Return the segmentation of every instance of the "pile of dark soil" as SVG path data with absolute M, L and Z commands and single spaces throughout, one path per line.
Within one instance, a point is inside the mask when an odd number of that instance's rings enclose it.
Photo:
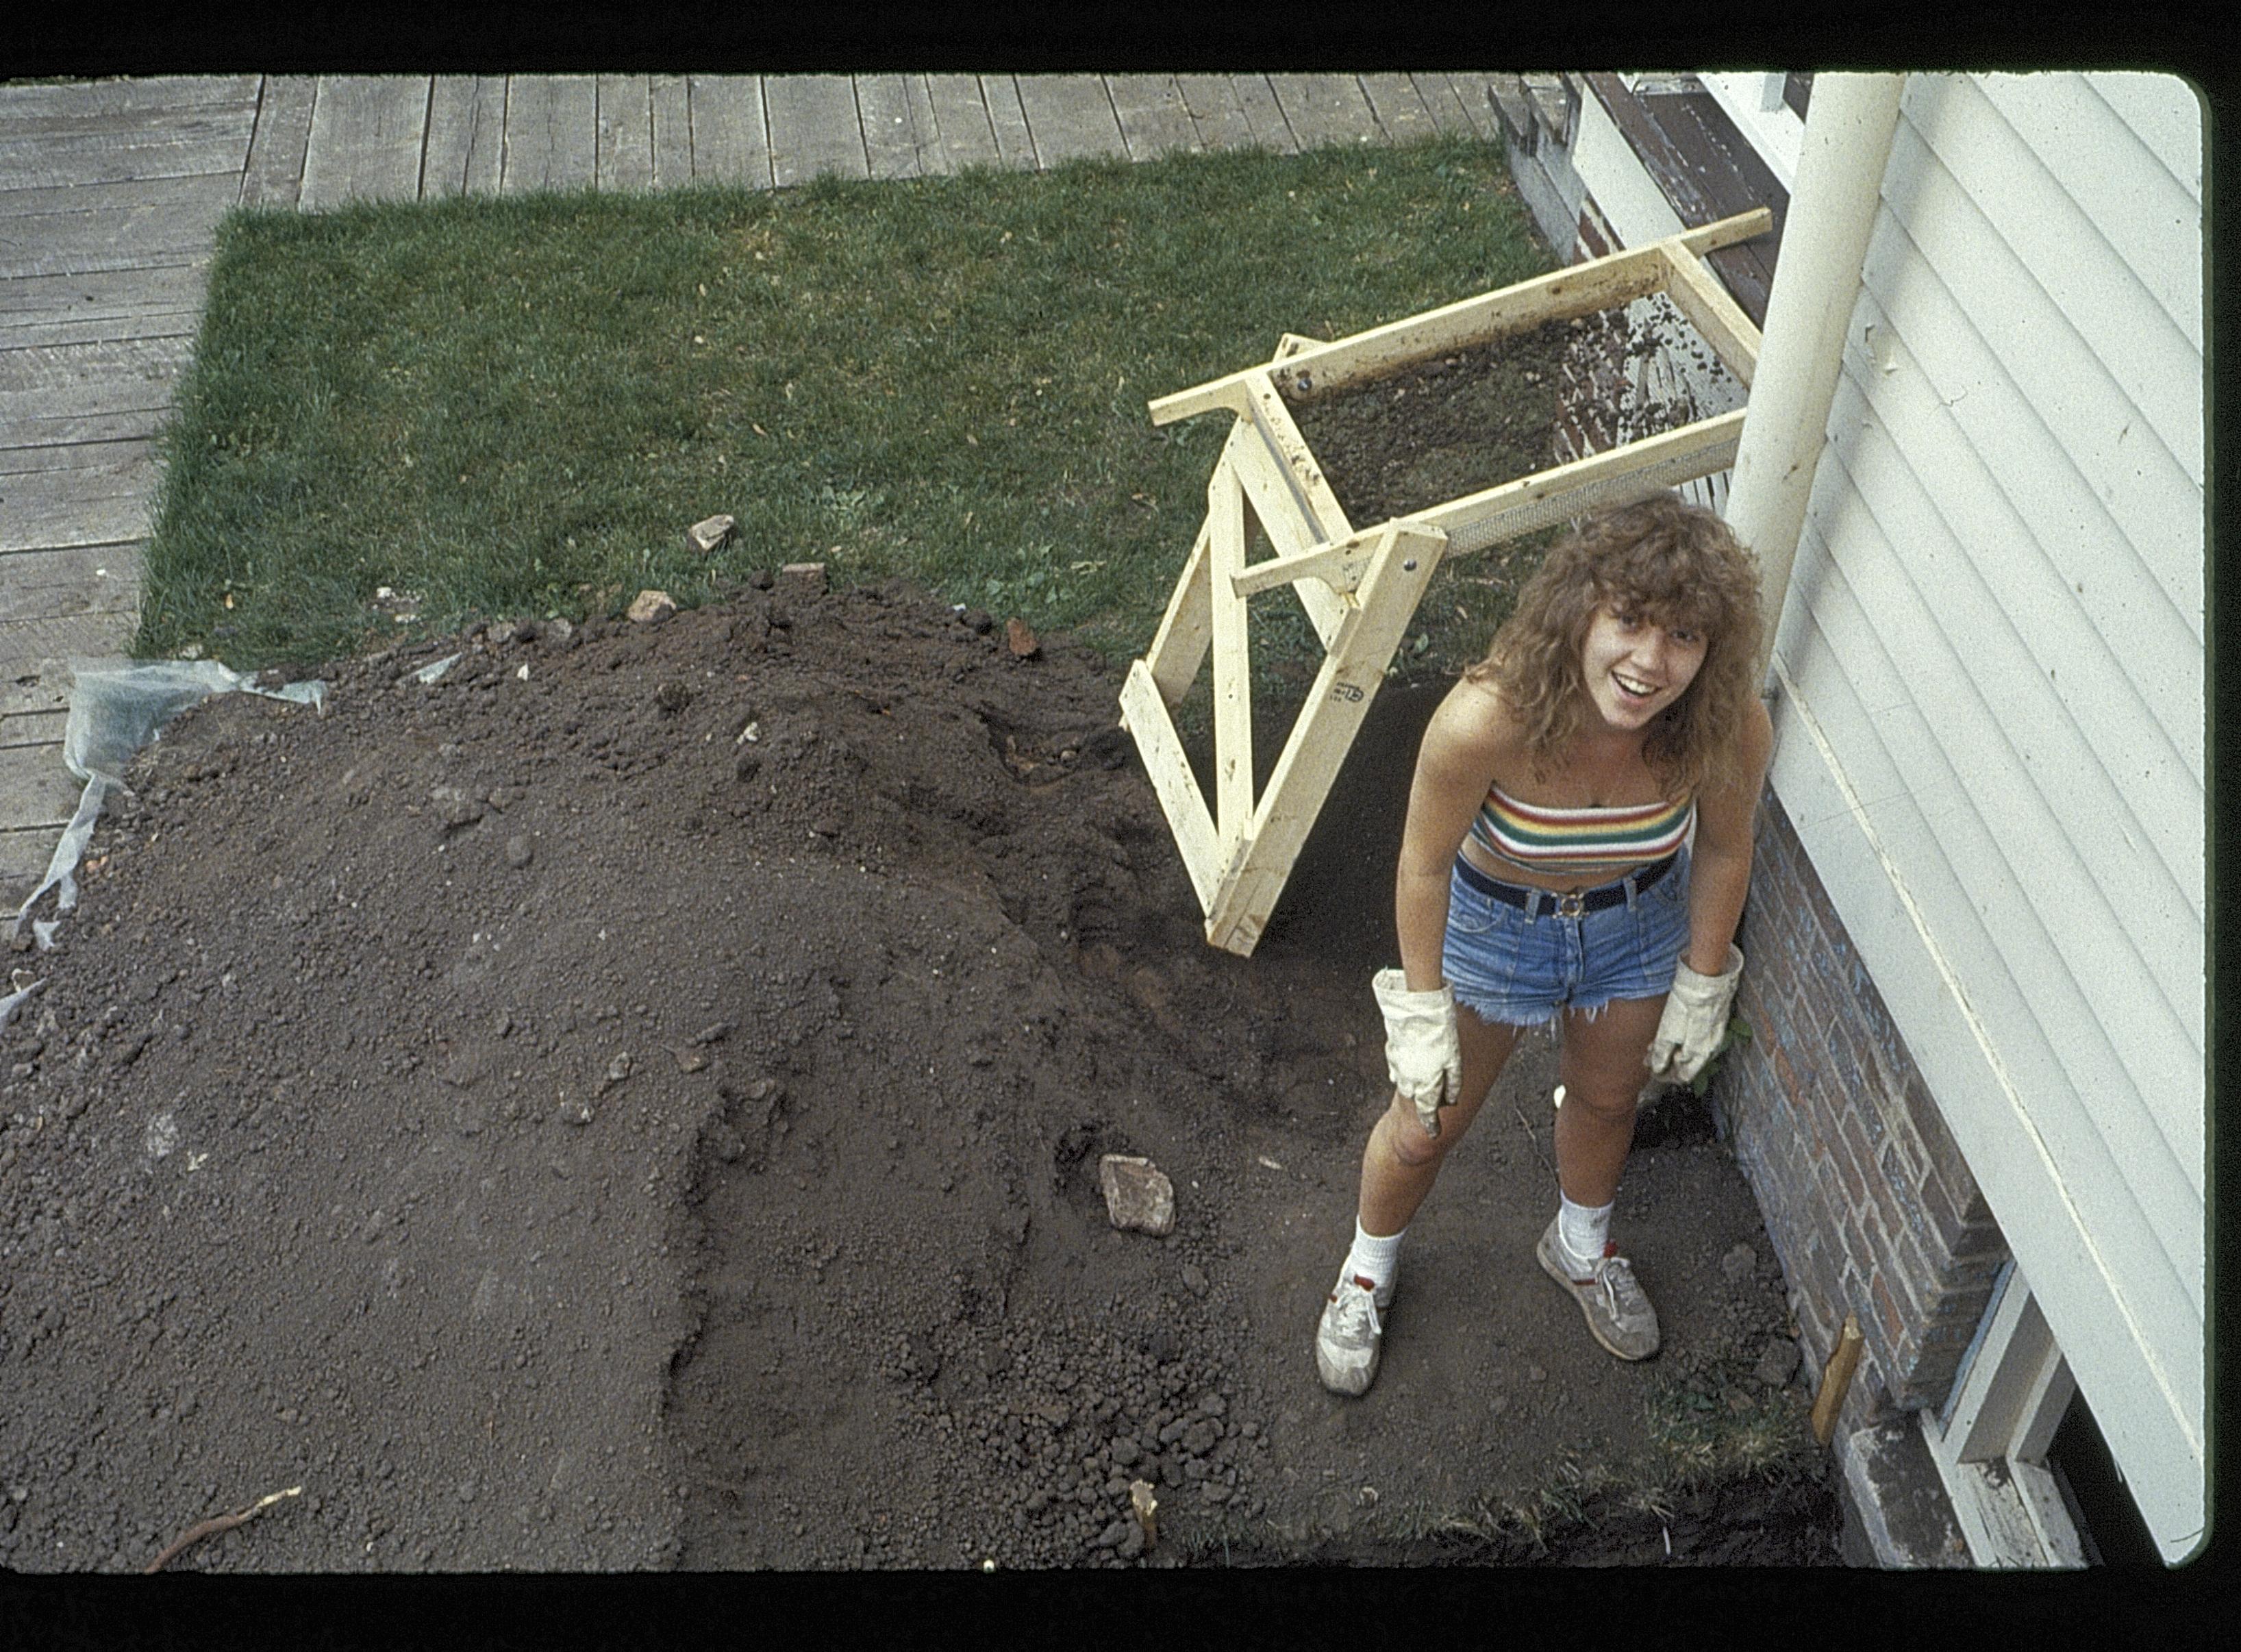
M 1672 1540 L 1672 1561 L 1835 1562 L 1836 1511 L 1808 1451 L 1777 1452 L 1783 1480 L 1718 1481 L 1695 1502 L 1589 1504 L 1521 1546 L 1504 1518 L 1589 1463 L 1629 1481 L 1668 1473 L 1661 1418 L 1681 1394 L 1802 1443 L 1800 1392 L 1752 1368 L 1786 1333 L 1783 1284 L 1740 1174 L 1705 1132 L 1644 1141 L 1621 1194 L 1619 1222 L 1667 1328 L 1660 1359 L 1625 1367 L 1605 1356 L 1530 1257 L 1549 1207 L 1549 1045 L 1529 1043 L 1417 1226 L 1378 1388 L 1351 1402 L 1318 1387 L 1309 1338 L 1350 1226 L 1360 1147 L 1385 1097 L 1380 1029 L 1367 977 L 1392 956 L 1388 889 L 1409 761 L 1435 692 L 1384 694 L 1253 959 L 1209 949 L 1170 836 L 1116 718 L 1117 674 L 1061 638 L 1021 658 L 998 627 L 897 588 L 828 595 L 780 587 L 647 625 L 501 626 L 337 666 L 326 712 L 230 695 L 182 715 L 147 752 L 88 853 L 84 899 L 56 951 L 10 960 L 46 983 L 0 1038 L 0 1563 L 23 1572 L 138 1570 L 199 1520 L 303 1489 L 169 1562 L 206 1571 L 1089 1566 L 1355 1559 L 1565 1559 L 1567 1542 Z M 1112 1227 L 1096 1182 L 1101 1154 L 1147 1154 L 1173 1180 L 1179 1219 L 1164 1240 Z M 1157 1488 L 1157 1543 L 1147 1553 L 1128 1507 L 1133 1481 Z

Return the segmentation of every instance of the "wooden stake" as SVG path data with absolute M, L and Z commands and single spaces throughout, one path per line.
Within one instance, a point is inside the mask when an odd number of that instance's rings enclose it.
M 1858 1365 L 1863 1338 L 1856 1314 L 1848 1313 L 1836 1346 L 1827 1362 L 1811 1416 L 1811 1426 L 1816 1443 L 1825 1448 L 1830 1441 L 1840 1411 Z

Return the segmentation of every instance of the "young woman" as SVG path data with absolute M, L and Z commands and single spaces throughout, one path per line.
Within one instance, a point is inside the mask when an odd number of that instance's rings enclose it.
M 1467 671 L 1428 726 L 1415 773 L 1395 886 L 1401 966 L 1375 976 L 1395 1092 L 1364 1151 L 1355 1241 L 1322 1313 L 1315 1345 L 1321 1378 L 1332 1391 L 1359 1395 L 1373 1381 L 1404 1232 L 1504 1066 L 1522 1027 L 1561 1022 L 1562 1098 L 1554 1128 L 1561 1204 L 1535 1250 L 1540 1266 L 1577 1301 L 1596 1341 L 1621 1359 L 1646 1359 L 1660 1342 L 1656 1314 L 1608 1229 L 1646 1077 L 1693 1078 L 1720 1043 L 1743 958 L 1733 942 L 1750 873 L 1754 812 L 1770 752 L 1771 726 L 1751 676 L 1762 625 L 1755 562 L 1716 515 L 1667 495 L 1594 515 L 1550 552 L 1482 661 Z

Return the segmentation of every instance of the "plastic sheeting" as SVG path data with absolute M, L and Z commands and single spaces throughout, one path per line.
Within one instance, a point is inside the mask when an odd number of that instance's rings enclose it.
M 77 904 L 77 869 L 110 788 L 125 789 L 123 774 L 135 752 L 160 735 L 161 726 L 181 711 L 219 692 L 246 692 L 324 709 L 326 684 L 318 679 L 269 690 L 215 660 L 136 661 L 119 659 L 73 659 L 70 663 L 73 681 L 63 746 L 64 765 L 86 784 L 77 807 L 57 844 L 43 881 L 8 921 L 5 936 L 12 940 L 28 918 L 40 951 L 51 949 L 60 920 Z M 30 912 L 50 889 L 58 891 L 53 920 L 30 919 Z M 10 994 L 10 1011 L 22 1000 Z

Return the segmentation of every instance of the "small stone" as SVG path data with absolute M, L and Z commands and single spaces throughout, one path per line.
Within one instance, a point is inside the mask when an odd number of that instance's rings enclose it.
M 1021 620 L 1013 617 L 1007 621 L 1006 629 L 1007 645 L 1011 653 L 1016 658 L 1025 659 L 1033 657 L 1040 652 L 1040 642 L 1034 632 Z
M 1140 1231 L 1161 1237 L 1172 1232 L 1174 1225 L 1174 1196 L 1171 1180 L 1146 1158 L 1107 1154 L 1100 1160 L 1100 1179 L 1111 1223 L 1116 1229 Z
M 778 570 L 778 576 L 790 593 L 798 596 L 821 595 L 826 589 L 826 565 L 821 562 L 802 562 L 784 565 Z
M 1724 1254 L 1720 1264 L 1723 1276 L 1732 1284 L 1740 1284 L 1750 1278 L 1756 1268 L 1757 1259 L 1756 1250 L 1747 1242 L 1739 1242 Z
M 708 1067 L 712 1059 L 702 1048 L 688 1047 L 674 1051 L 673 1054 L 679 1070 L 686 1073 L 699 1072 Z
M 539 641 L 549 652 L 564 652 L 574 648 L 579 639 L 577 627 L 563 617 L 548 619 L 539 630 Z
M 458 828 L 479 820 L 484 815 L 484 804 L 462 788 L 440 785 L 431 791 L 431 802 L 432 807 L 447 829 Z
M 1759 1382 L 1769 1387 L 1780 1387 L 1788 1381 L 1798 1368 L 1802 1356 L 1796 1341 L 1786 1337 L 1777 1337 L 1769 1340 L 1754 1368 L 1753 1376 Z
M 592 1111 L 588 1104 L 579 1101 L 563 1101 L 558 1107 L 556 1115 L 562 1122 L 576 1126 L 588 1125 L 592 1121 Z
M 695 524 L 687 529 L 686 536 L 688 548 L 702 555 L 711 554 L 732 538 L 736 525 L 733 516 L 719 513 Z
M 628 619 L 634 624 L 659 624 L 676 612 L 678 605 L 667 592 L 656 589 L 641 590 L 626 612 Z
M 1181 1270 L 1181 1276 L 1185 1286 L 1195 1295 L 1203 1299 L 1210 1291 L 1210 1284 L 1203 1270 L 1192 1264 L 1186 1264 Z
M 530 865 L 533 857 L 533 846 L 530 838 L 525 834 L 515 834 L 508 839 L 505 846 L 505 858 L 509 866 L 518 869 L 524 868 Z

